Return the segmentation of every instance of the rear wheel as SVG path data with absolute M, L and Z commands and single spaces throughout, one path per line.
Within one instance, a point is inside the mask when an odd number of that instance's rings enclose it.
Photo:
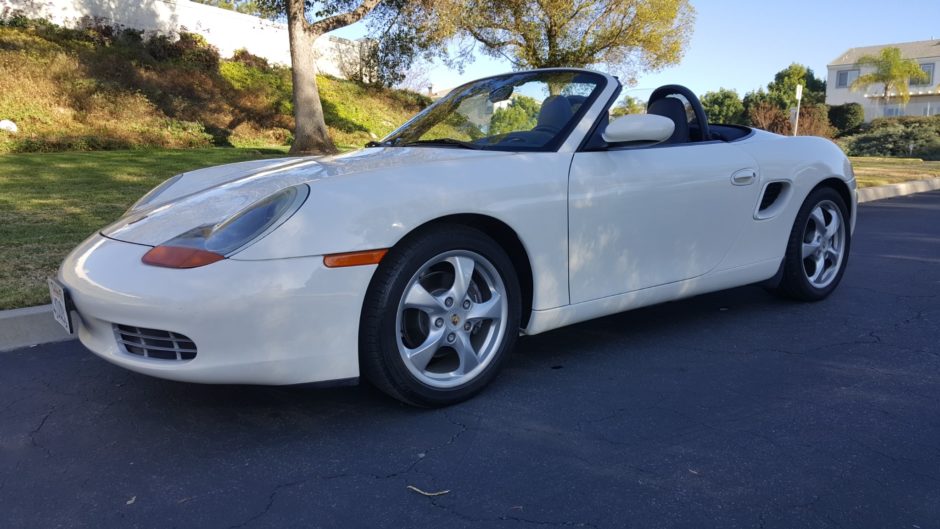
M 360 333 L 360 352 L 362 369 L 367 379 L 390 395 L 408 403 L 421 406 L 442 406 L 462 401 L 477 393 L 495 377 L 503 361 L 514 345 L 518 332 L 521 308 L 519 283 L 510 259 L 498 244 L 480 231 L 464 226 L 449 226 L 444 229 L 435 229 L 409 238 L 389 252 L 378 269 L 370 287 L 364 307 Z
M 849 212 L 844 200 L 838 192 L 831 188 L 819 188 L 810 194 L 802 206 L 793 225 L 784 262 L 783 278 L 777 290 L 782 294 L 799 300 L 814 301 L 824 299 L 835 289 L 841 280 L 847 263 L 851 242 L 851 236 L 848 224 Z

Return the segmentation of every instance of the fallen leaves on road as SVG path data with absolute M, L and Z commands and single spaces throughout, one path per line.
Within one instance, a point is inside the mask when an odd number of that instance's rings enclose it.
M 412 485 L 408 485 L 407 488 L 424 496 L 431 497 L 444 495 L 449 493 L 451 490 L 445 490 L 434 492 L 427 492 L 420 489 Z

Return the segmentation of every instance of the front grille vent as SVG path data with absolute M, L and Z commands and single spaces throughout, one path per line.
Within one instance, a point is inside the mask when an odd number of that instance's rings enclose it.
M 152 329 L 123 325 L 113 325 L 118 342 L 127 353 L 151 359 L 178 361 L 192 360 L 197 354 L 196 344 L 189 338 L 181 334 L 168 331 Z
M 759 207 L 760 212 L 765 210 L 775 203 L 775 202 L 780 195 L 783 189 L 783 182 L 773 182 L 767 185 Z

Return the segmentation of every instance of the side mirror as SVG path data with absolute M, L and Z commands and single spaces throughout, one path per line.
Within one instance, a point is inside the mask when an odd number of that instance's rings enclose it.
M 658 143 L 666 140 L 674 133 L 675 123 L 670 119 L 659 115 L 649 114 L 633 114 L 620 117 L 610 123 L 602 134 L 603 139 L 609 143 L 634 142 L 649 142 Z

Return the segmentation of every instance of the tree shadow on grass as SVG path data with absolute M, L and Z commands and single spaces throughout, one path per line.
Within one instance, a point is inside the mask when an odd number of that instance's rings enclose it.
M 339 115 L 338 108 L 335 104 L 321 97 L 321 102 L 323 110 L 324 119 L 326 124 L 336 129 L 347 133 L 364 132 L 368 133 L 370 131 L 361 124 Z

